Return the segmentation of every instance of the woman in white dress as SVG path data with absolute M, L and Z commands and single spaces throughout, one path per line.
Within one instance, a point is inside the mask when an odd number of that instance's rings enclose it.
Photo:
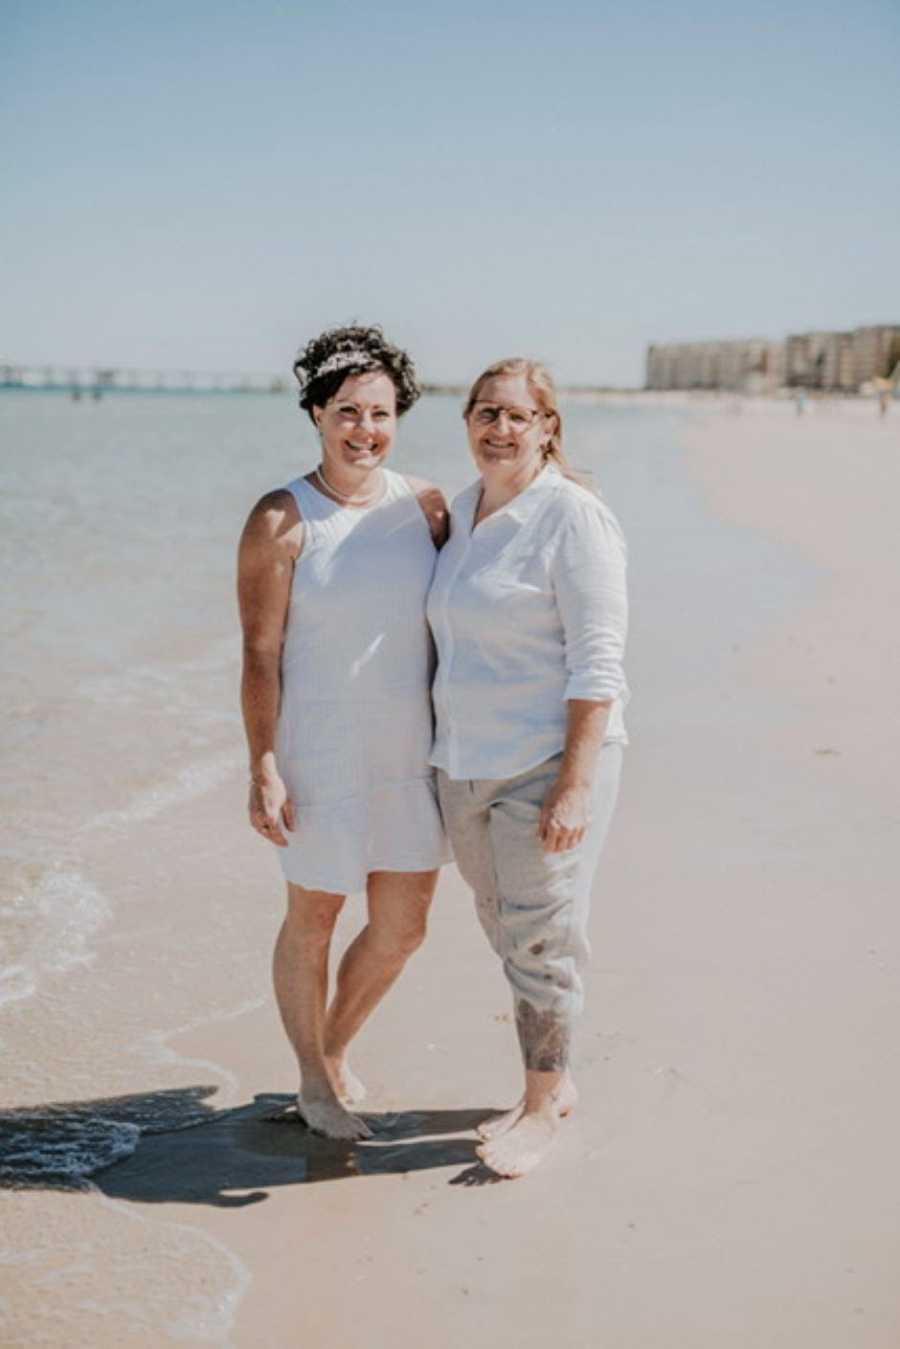
M 523 1097 L 515 1108 L 481 1126 L 480 1157 L 500 1175 L 519 1176 L 539 1163 L 577 1097 L 570 1069 L 570 1037 L 583 1001 L 582 972 L 588 954 L 587 923 L 592 880 L 616 799 L 625 733 L 622 710 L 628 695 L 621 663 L 626 629 L 625 548 L 619 525 L 599 498 L 572 479 L 561 453 L 562 425 L 553 382 L 543 365 L 516 358 L 493 365 L 474 383 L 464 414 L 479 478 L 453 501 L 449 542 L 441 553 L 427 607 L 439 657 L 433 692 L 437 734 L 433 754 L 444 818 L 460 871 L 475 893 L 477 912 L 512 990 L 525 1078 Z
M 446 849 L 429 758 L 433 722 L 429 692 L 432 658 L 424 605 L 448 518 L 444 498 L 432 485 L 384 468 L 400 417 L 420 394 L 411 361 L 375 328 L 351 327 L 330 330 L 308 343 L 295 365 L 301 403 L 319 430 L 321 461 L 315 469 L 263 497 L 250 512 L 239 549 L 239 593 L 244 639 L 242 703 L 250 757 L 250 823 L 277 848 L 287 884 L 288 910 L 273 954 L 276 999 L 302 1074 L 297 1108 L 309 1127 L 332 1138 L 353 1139 L 369 1135 L 368 1125 L 353 1109 L 364 1093 L 346 1062 L 347 1046 L 424 938 L 428 911 Z M 341 960 L 333 999 L 327 1007 L 329 949 L 335 923 L 347 894 L 365 890 L 368 920 Z

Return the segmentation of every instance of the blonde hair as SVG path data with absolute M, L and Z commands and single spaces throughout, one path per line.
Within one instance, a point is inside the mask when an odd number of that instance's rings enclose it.
M 479 397 L 482 387 L 488 380 L 505 375 L 524 375 L 531 393 L 541 411 L 553 425 L 548 438 L 542 448 L 542 453 L 545 461 L 552 461 L 565 475 L 584 485 L 581 475 L 572 470 L 563 452 L 562 445 L 562 420 L 558 405 L 558 396 L 553 378 L 546 366 L 538 361 L 517 357 L 497 361 L 482 372 L 472 385 L 462 416 L 467 419 Z

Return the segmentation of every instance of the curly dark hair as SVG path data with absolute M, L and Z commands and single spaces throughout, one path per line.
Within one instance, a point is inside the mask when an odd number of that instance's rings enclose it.
M 387 374 L 395 385 L 398 415 L 405 414 L 420 396 L 421 390 L 412 361 L 406 352 L 386 341 L 381 327 L 355 325 L 330 329 L 310 340 L 300 352 L 292 368 L 300 386 L 299 404 L 313 420 L 313 406 L 323 407 L 338 390 L 348 376 L 378 370 Z

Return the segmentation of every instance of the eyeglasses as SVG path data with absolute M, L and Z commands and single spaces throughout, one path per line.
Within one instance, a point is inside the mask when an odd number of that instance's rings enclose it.
M 502 415 L 506 415 L 510 428 L 515 432 L 521 433 L 531 427 L 537 418 L 546 414 L 540 409 L 530 409 L 500 406 L 486 403 L 476 403 L 471 414 L 473 421 L 479 426 L 488 426 L 497 423 Z

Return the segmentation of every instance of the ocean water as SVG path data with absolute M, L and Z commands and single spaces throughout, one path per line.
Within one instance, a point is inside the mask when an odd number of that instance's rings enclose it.
M 131 1153 L 142 1133 L 190 1127 L 238 1103 L 237 1086 L 224 1065 L 181 1058 L 172 1042 L 192 1027 L 225 1025 L 268 999 L 269 927 L 248 928 L 247 908 L 278 888 L 274 871 L 263 874 L 243 821 L 244 747 L 237 700 L 239 641 L 234 593 L 235 540 L 258 495 L 316 464 L 313 428 L 289 396 L 120 396 L 76 404 L 61 395 L 0 394 L 0 562 L 5 583 L 0 622 L 3 654 L 0 708 L 0 1047 L 6 1066 L 0 1101 L 0 1183 L 15 1192 L 25 1231 L 29 1191 L 91 1189 L 90 1175 Z M 690 409 L 605 400 L 570 401 L 565 407 L 569 457 L 592 474 L 629 537 L 633 616 L 631 733 L 652 735 L 671 710 L 672 691 L 702 682 L 726 650 L 807 594 L 815 579 L 761 537 L 727 528 L 712 519 L 684 471 L 678 436 Z M 205 1293 L 182 1337 L 174 1287 L 163 1278 L 141 1285 L 150 1331 L 218 1344 L 245 1276 L 231 1254 L 173 1224 L 143 1222 L 137 1239 L 133 1209 L 105 1200 L 102 1236 L 84 1237 L 87 1262 L 112 1246 L 164 1271 L 189 1258 Z M 452 495 L 473 478 L 457 398 L 424 398 L 402 423 L 393 466 L 434 479 Z M 23 1249 L 10 1237 L 0 1264 L 63 1280 L 53 1241 Z

